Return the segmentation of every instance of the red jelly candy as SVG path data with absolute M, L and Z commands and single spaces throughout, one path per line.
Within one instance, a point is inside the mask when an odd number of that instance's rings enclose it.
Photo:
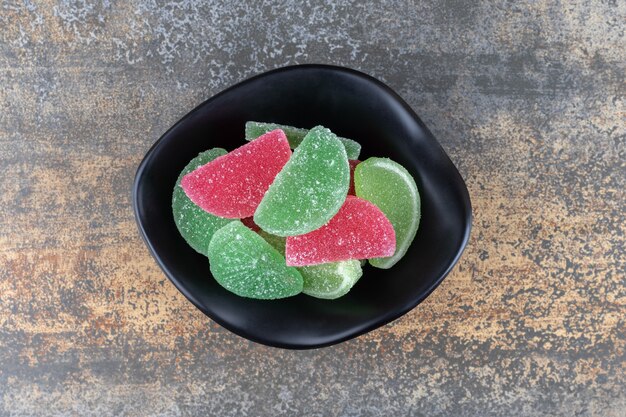
M 396 240 L 393 226 L 380 209 L 370 202 L 354 196 L 347 196 L 346 200 L 336 215 L 325 225 L 307 234 L 287 237 L 285 258 L 288 266 L 302 266 L 356 259 L 365 259 L 392 256 L 395 251 Z
M 259 226 L 254 222 L 253 217 L 249 217 L 241 219 L 241 221 L 245 226 L 254 231 L 257 232 L 260 230 Z
M 188 197 L 197 205 L 206 211 L 214 215 L 227 218 L 242 218 L 252 216 L 273 180 L 289 159 L 291 155 L 290 147 L 283 130 L 274 130 L 202 166 L 183 177 L 181 185 Z
M 350 183 L 348 193 L 348 195 L 356 195 L 355 191 L 354 178 L 354 173 L 356 166 L 362 161 L 356 160 L 349 160 L 350 176 Z

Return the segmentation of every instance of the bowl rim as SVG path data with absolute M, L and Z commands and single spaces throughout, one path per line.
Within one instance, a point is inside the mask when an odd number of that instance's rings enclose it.
M 150 253 L 161 269 L 176 288 L 199 310 L 209 318 L 232 333 L 249 340 L 271 347 L 294 350 L 305 350 L 322 348 L 341 343 L 360 336 L 394 321 L 403 316 L 423 302 L 441 283 L 448 275 L 460 259 L 468 243 L 472 227 L 473 214 L 471 202 L 467 186 L 459 171 L 441 145 L 419 117 L 403 98 L 390 87 L 376 78 L 358 70 L 342 66 L 323 64 L 308 63 L 283 66 L 248 77 L 213 95 L 196 106 L 165 131 L 150 147 L 139 164 L 134 177 L 132 189 L 132 202 L 135 221 L 139 229 L 140 234 Z M 355 331 L 347 332 L 342 336 L 319 343 L 283 343 L 260 337 L 243 332 L 206 310 L 194 295 L 185 288 L 177 277 L 171 273 L 158 254 L 148 237 L 140 216 L 138 204 L 138 192 L 144 172 L 154 152 L 162 141 L 175 129 L 188 119 L 192 117 L 206 105 L 231 91 L 268 75 L 299 70 L 321 70 L 341 72 L 355 76 L 375 85 L 394 98 L 412 117 L 425 133 L 425 138 L 433 145 L 438 147 L 454 172 L 460 190 L 464 212 L 464 220 L 463 236 L 454 256 L 442 273 L 438 276 L 422 294 L 399 308 L 382 316 L 377 320 Z

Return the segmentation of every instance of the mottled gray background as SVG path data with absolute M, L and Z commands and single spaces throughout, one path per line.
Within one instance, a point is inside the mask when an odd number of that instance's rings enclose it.
M 422 1 L 346 1 L 214 2 L 38 1 L 3 1 L 0 5 L 0 403 L 1 416 L 193 416 L 331 416 L 626 416 L 625 164 L 625 1 Z M 203 316 L 174 289 L 151 259 L 135 228 L 129 193 L 136 166 L 155 139 L 199 102 L 242 79 L 272 68 L 295 63 L 332 63 L 357 68 L 385 81 L 409 102 L 434 133 L 466 179 L 475 210 L 474 229 L 468 248 L 452 274 L 422 305 L 396 322 L 357 339 L 323 350 L 293 352 L 268 348 L 234 336 Z

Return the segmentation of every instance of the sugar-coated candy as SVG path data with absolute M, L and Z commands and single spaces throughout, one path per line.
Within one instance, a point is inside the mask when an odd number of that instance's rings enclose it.
M 276 129 L 280 129 L 284 131 L 292 149 L 297 148 L 305 137 L 309 130 L 286 125 L 271 123 L 248 121 L 245 126 L 245 136 L 246 140 L 252 140 L 268 132 Z M 361 150 L 361 146 L 358 142 L 346 138 L 338 137 L 344 146 L 349 159 L 358 159 Z
M 304 280 L 303 293 L 317 298 L 328 299 L 336 299 L 348 293 L 350 290 L 363 274 L 360 261 L 358 260 L 347 260 L 343 261 L 307 266 L 297 268 Z
M 394 253 L 396 244 L 393 226 L 380 209 L 369 201 L 353 196 L 348 196 L 337 214 L 326 224 L 318 229 L 303 235 L 286 237 L 286 261 L 288 266 L 304 266 L 355 259 L 365 259 L 390 256 Z
M 289 142 L 292 149 L 295 149 L 302 141 L 308 132 L 308 130 L 294 127 L 293 126 L 271 123 L 248 121 L 245 125 L 245 139 L 249 141 L 253 140 L 262 135 L 270 131 L 278 129 L 283 130 Z
M 335 215 L 345 200 L 349 186 L 349 165 L 345 150 L 336 136 L 329 129 L 319 126 L 310 130 L 284 167 L 278 174 L 263 198 L 254 215 L 254 221 L 261 229 L 278 236 L 288 236 L 308 233 L 322 226 Z
M 355 260 L 342 261 L 301 267 L 297 268 L 303 278 L 303 293 L 317 298 L 330 299 L 336 299 L 346 294 L 359 279 L 362 275 L 362 265 L 361 261 Z M 275 248 L 281 255 L 285 253 L 286 238 L 272 235 L 260 229 L 257 233 Z
M 196 251 L 206 256 L 206 252 L 210 241 L 215 231 L 216 231 L 233 220 L 215 216 L 202 209 L 192 202 L 182 189 L 180 185 L 182 178 L 187 174 L 217 158 L 226 154 L 226 150 L 218 148 L 213 149 L 203 152 L 189 162 L 180 174 L 175 185 L 172 196 L 172 210 L 175 223 L 180 233 L 187 243 Z
M 261 229 L 256 232 L 273 247 L 280 253 L 284 256 L 285 252 L 286 238 L 270 234 Z
M 217 216 L 228 218 L 240 218 L 249 217 L 253 215 L 259 203 L 275 177 L 291 157 L 291 149 L 282 130 L 274 130 L 204 165 L 183 177 L 181 184 L 184 191 L 192 201 L 206 211 Z
M 348 195 L 356 195 L 355 193 L 354 180 L 354 173 L 356 166 L 362 161 L 356 160 L 349 160 L 350 174 L 350 184 L 348 192 Z
M 420 198 L 416 184 L 410 173 L 399 164 L 387 158 L 369 158 L 357 166 L 354 174 L 356 195 L 375 204 L 386 216 L 394 227 L 396 239 L 396 250 L 392 256 L 384 258 L 369 259 L 369 263 L 376 267 L 386 269 L 390 268 L 404 256 L 416 235 L 420 220 L 421 209 Z
M 303 278 L 296 268 L 288 267 L 283 256 L 260 236 L 238 221 L 233 221 L 215 233 L 208 247 L 208 254 L 211 272 L 218 283 L 226 289 L 240 296 L 259 299 L 274 299 L 283 298 L 295 295 L 301 292 L 303 288 Z

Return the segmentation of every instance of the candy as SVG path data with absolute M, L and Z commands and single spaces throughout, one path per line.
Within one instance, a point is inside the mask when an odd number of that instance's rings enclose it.
M 350 184 L 348 192 L 348 195 L 356 195 L 355 193 L 354 180 L 354 173 L 356 166 L 362 161 L 356 160 L 349 160 L 350 174 Z
M 260 229 L 254 222 L 252 217 L 248 217 L 241 219 L 241 222 L 247 227 L 252 230 L 256 232 L 258 232 Z
M 396 250 L 392 257 L 369 259 L 370 264 L 376 267 L 386 269 L 390 268 L 405 255 L 416 234 L 420 220 L 420 197 L 414 179 L 406 169 L 397 163 L 387 158 L 369 158 L 357 166 L 354 174 L 356 195 L 373 203 L 384 213 L 394 227 L 396 238 Z
M 328 299 L 335 299 L 347 294 L 362 275 L 362 270 L 360 260 L 347 260 L 345 261 L 308 266 L 297 268 L 301 274 L 304 280 L 303 293 L 317 298 Z
M 284 256 L 285 252 L 286 238 L 270 234 L 261 229 L 256 232 L 273 247 L 280 253 Z
M 354 196 L 348 196 L 338 213 L 324 226 L 305 235 L 287 237 L 286 244 L 286 261 L 288 266 L 303 266 L 354 259 L 365 259 L 390 256 L 395 252 L 395 233 L 392 225 L 380 209 L 370 202 Z
M 349 186 L 349 167 L 345 150 L 335 135 L 326 128 L 319 126 L 310 130 L 291 158 L 278 174 L 260 203 L 254 215 L 254 222 L 265 231 L 278 236 L 288 236 L 308 233 L 322 226 L 336 214 L 345 199 Z
M 292 149 L 297 148 L 305 137 L 309 130 L 290 126 L 271 123 L 248 121 L 245 126 L 245 138 L 250 141 L 270 131 L 277 129 L 283 130 L 289 142 Z M 358 159 L 361 149 L 361 145 L 354 140 L 338 137 L 344 146 L 349 159 Z
M 283 298 L 295 295 L 301 292 L 303 287 L 303 278 L 295 268 L 288 267 L 283 256 L 260 236 L 238 221 L 233 221 L 215 233 L 208 247 L 208 254 L 211 272 L 218 283 L 226 289 L 240 296 L 259 299 L 272 299 Z
M 187 196 L 180 186 L 181 180 L 185 175 L 203 165 L 227 153 L 224 149 L 216 148 L 203 152 L 189 162 L 180 174 L 178 178 L 172 194 L 172 210 L 175 223 L 180 233 L 185 240 L 193 249 L 205 256 L 210 241 L 215 231 L 228 224 L 231 220 L 218 217 L 208 213 L 193 203 Z
M 217 158 L 183 177 L 181 184 L 184 191 L 192 201 L 206 211 L 217 216 L 228 218 L 242 218 L 252 216 L 267 190 L 278 173 L 288 161 L 291 155 L 291 151 L 284 133 L 280 130 L 274 130 L 242 146 L 223 156 Z
M 362 265 L 361 261 L 355 260 L 347 260 L 338 262 L 307 266 L 296 268 L 302 276 L 304 284 L 302 292 L 313 297 L 327 299 L 336 299 L 346 294 L 358 280 L 362 275 Z M 275 248 L 281 255 L 285 253 L 286 238 L 272 235 L 260 229 L 257 233 Z

